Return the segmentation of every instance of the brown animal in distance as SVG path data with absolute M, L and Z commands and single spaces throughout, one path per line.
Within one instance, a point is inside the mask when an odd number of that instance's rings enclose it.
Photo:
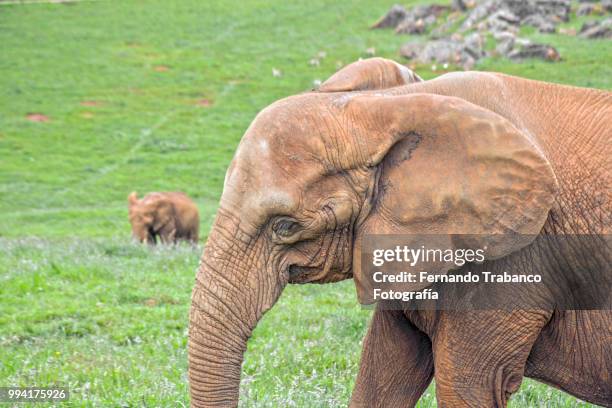
M 139 200 L 135 191 L 128 195 L 129 218 L 132 228 L 133 237 L 142 242 L 153 244 L 159 239 L 163 244 L 174 243 L 183 240 L 197 243 L 199 231 L 199 214 L 196 204 L 185 194 L 181 192 L 151 192 Z

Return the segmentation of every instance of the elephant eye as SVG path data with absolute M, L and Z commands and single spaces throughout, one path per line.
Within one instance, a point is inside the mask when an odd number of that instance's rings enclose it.
M 282 238 L 286 238 L 292 236 L 299 228 L 299 223 L 290 219 L 286 218 L 280 218 L 273 223 L 272 229 L 275 235 Z

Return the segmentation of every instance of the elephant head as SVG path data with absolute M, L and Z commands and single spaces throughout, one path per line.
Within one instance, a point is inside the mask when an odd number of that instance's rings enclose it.
M 131 224 L 133 238 L 140 242 L 155 243 L 155 238 L 152 229 L 154 221 L 154 208 L 138 199 L 136 192 L 131 192 L 128 197 L 128 206 L 129 220 Z
M 348 65 L 336 73 L 320 86 L 319 91 L 326 92 L 358 91 L 378 89 L 385 89 L 416 82 L 422 82 L 421 78 L 408 68 L 393 61 L 381 58 L 369 58 L 371 59 L 361 60 Z
M 348 92 L 308 93 L 281 100 L 260 112 L 245 133 L 226 175 L 220 206 L 201 260 L 192 297 L 189 343 L 189 370 L 192 404 L 196 406 L 233 406 L 237 404 L 242 360 L 247 341 L 259 319 L 276 301 L 287 283 L 333 282 L 353 277 L 361 303 L 370 303 L 365 275 L 359 264 L 360 242 L 364 235 L 376 233 L 428 234 L 469 233 L 501 237 L 486 242 L 489 257 L 501 257 L 528 244 L 525 240 L 508 238 L 508 232 L 539 233 L 553 202 L 556 181 L 550 165 L 531 138 L 501 116 L 458 98 L 430 94 L 388 95 L 378 92 Z M 358 88 L 380 88 L 378 84 Z

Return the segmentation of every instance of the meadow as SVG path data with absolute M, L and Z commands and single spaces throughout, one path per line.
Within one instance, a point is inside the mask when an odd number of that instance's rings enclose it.
M 399 60 L 397 49 L 409 38 L 367 28 L 395 2 L 367 0 L 344 2 L 317 0 L 302 3 L 265 0 L 230 2 L 133 0 L 125 1 L 88 1 L 60 4 L 0 4 L 0 386 L 68 385 L 72 394 L 65 406 L 188 406 L 186 340 L 189 302 L 198 260 L 221 193 L 224 175 L 239 139 L 257 112 L 278 98 L 312 89 L 314 81 L 326 79 L 339 67 L 366 55 L 366 49 L 374 47 L 376 55 Z M 290 286 L 254 331 L 243 368 L 241 407 L 346 407 L 358 367 L 361 342 L 371 311 L 358 306 L 352 281 L 335 284 Z M 203 235 L 200 247 L 147 247 L 131 242 L 127 211 L 127 194 L 131 191 L 182 190 L 194 198 L 200 209 Z M 495 58 L 482 60 L 474 69 L 499 71 L 553 82 L 606 89 L 612 89 L 612 41 L 540 34 L 525 29 L 525 36 L 555 45 L 564 59 L 557 64 L 531 60 L 518 64 Z M 513 407 L 569 407 L 589 405 L 555 389 L 527 379 L 511 401 Z M 435 407 L 435 392 L 431 386 L 418 406 Z M 426 80 L 442 73 L 423 65 L 416 69 Z M 326 54 L 318 67 L 308 64 L 320 51 Z M 584 17 L 561 26 L 578 28 Z

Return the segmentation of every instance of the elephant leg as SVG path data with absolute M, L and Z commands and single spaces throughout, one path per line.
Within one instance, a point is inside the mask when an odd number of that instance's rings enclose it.
M 542 331 L 531 351 L 526 368 L 526 376 L 551 384 L 584 400 L 603 406 L 612 406 L 612 381 L 610 377 L 612 368 L 612 311 L 588 310 L 555 312 L 551 320 Z
M 147 234 L 146 242 L 150 245 L 155 245 L 157 240 L 156 235 L 153 231 L 149 231 Z
M 198 241 L 198 235 L 197 231 L 193 230 L 192 230 L 188 232 L 187 240 L 189 241 L 193 244 L 196 245 Z
M 378 308 L 374 314 L 367 334 L 364 340 L 359 373 L 353 393 L 350 407 L 407 407 L 414 406 L 431 381 L 433 374 L 433 362 L 430 339 L 414 326 L 404 315 L 402 311 L 389 310 L 385 311 Z
M 541 330 L 550 317 L 551 312 L 539 311 L 469 311 L 467 312 L 441 312 L 437 326 L 433 343 L 436 389 L 436 395 L 439 407 L 506 407 L 510 395 L 519 389 L 524 373 L 525 365 L 531 349 Z
M 176 228 L 174 222 L 168 222 L 159 229 L 158 234 L 162 243 L 167 244 L 176 243 Z

